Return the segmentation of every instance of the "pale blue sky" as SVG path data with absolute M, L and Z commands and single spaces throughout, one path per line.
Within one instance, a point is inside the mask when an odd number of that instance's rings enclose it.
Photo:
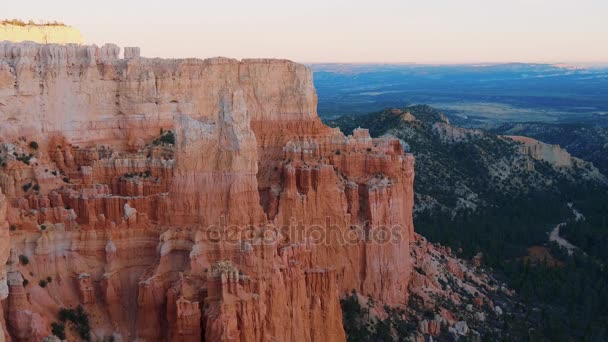
M 428 63 L 529 62 L 608 62 L 608 0 L 320 0 L 295 1 L 281 0 L 216 0 L 212 1 L 178 0 L 106 0 L 102 1 L 68 0 L 1 0 L 0 16 L 6 18 L 58 20 L 79 28 L 88 43 L 113 42 L 121 46 L 140 46 L 145 57 L 208 57 L 221 55 L 235 58 L 252 57 L 286 58 L 302 62 L 405 62 Z

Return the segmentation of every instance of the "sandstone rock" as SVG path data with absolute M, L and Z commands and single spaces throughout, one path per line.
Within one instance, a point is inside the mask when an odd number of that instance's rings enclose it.
M 122 60 L 117 46 L 71 46 L 0 43 L 0 121 L 0 138 L 21 149 L 28 148 L 21 135 L 35 136 L 40 146 L 34 166 L 15 161 L 5 176 L 0 177 L 0 186 L 11 192 L 7 218 L 16 226 L 15 240 L 10 243 L 16 254 L 32 255 L 28 265 L 13 265 L 22 271 L 53 276 L 53 292 L 34 291 L 14 283 L 9 290 L 9 329 L 14 336 L 44 338 L 59 307 L 82 305 L 95 314 L 94 329 L 99 336 L 122 336 L 126 340 L 166 340 L 261 341 L 266 340 L 345 341 L 339 295 L 353 290 L 387 304 L 406 305 L 411 280 L 440 290 L 441 286 L 433 277 L 441 268 L 435 260 L 421 264 L 429 276 L 412 275 L 411 243 L 415 241 L 412 218 L 414 167 L 413 155 L 404 153 L 401 141 L 391 138 L 372 139 L 367 130 L 356 130 L 351 137 L 322 124 L 316 113 L 317 100 L 310 69 L 292 62 L 279 60 L 232 60 L 227 58 L 171 60 L 141 58 L 137 49 L 126 49 Z M 440 316 L 422 328 L 437 336 L 445 320 Z M 2 209 L 9 203 L 0 198 L 0 228 L 8 228 Z M 38 190 L 21 191 L 26 183 L 42 184 Z M 164 140 L 170 130 L 175 140 Z M 0 247 L 10 246 L 6 239 Z
M 39 341 L 50 334 L 49 323 L 42 317 L 40 313 L 33 312 L 22 284 L 23 284 L 23 277 L 18 273 L 12 271 L 9 275 L 9 280 L 10 294 L 8 300 L 8 324 L 11 334 L 17 339 L 21 341 Z
M 494 307 L 494 311 L 498 316 L 499 314 L 499 316 L 503 314 L 503 311 L 501 307 L 500 306 L 496 306 Z
M 468 327 L 467 323 L 463 321 L 459 321 L 461 322 L 457 322 L 454 326 L 455 329 L 458 334 L 463 336 L 467 334 L 469 330 Z
M 8 297 L 9 291 L 7 280 L 7 272 L 5 264 L 9 257 L 10 253 L 10 243 L 9 224 L 7 220 L 8 203 L 6 197 L 2 192 L 2 188 L 0 188 L 0 300 L 3 300 Z
M 77 279 L 78 281 L 78 291 L 80 302 L 84 304 L 91 304 L 95 303 L 96 299 L 91 277 L 87 273 L 83 273 L 78 275 Z
M 476 312 L 474 315 L 475 319 L 481 322 L 484 322 L 486 319 L 486 317 L 484 313 L 482 312 Z

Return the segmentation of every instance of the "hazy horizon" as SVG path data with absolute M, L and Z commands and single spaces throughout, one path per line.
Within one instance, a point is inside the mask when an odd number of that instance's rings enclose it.
M 109 0 L 91 10 L 90 4 L 72 0 L 51 1 L 5 2 L 0 5 L 2 16 L 7 19 L 60 21 L 80 29 L 87 44 L 115 43 L 120 46 L 140 46 L 144 56 L 170 58 L 223 56 L 237 58 L 262 57 L 289 59 L 308 64 L 337 63 L 376 64 L 444 64 L 563 63 L 582 65 L 608 65 L 608 24 L 604 21 L 608 14 L 608 2 L 599 0 L 583 0 L 576 3 L 565 0 L 514 0 L 510 1 L 462 0 L 407 1 L 385 0 L 372 4 L 360 0 L 350 1 L 336 0 L 329 4 L 320 0 L 310 0 L 300 5 L 274 0 L 253 2 L 241 1 L 204 3 L 186 0 L 177 0 L 170 3 L 159 1 L 125 1 Z

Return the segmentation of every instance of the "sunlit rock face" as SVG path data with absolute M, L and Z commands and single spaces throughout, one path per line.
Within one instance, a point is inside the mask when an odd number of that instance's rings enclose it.
M 75 28 L 61 24 L 50 25 L 44 24 L 24 23 L 16 24 L 8 22 L 0 22 L 0 41 L 20 42 L 27 41 L 49 44 L 83 44 L 83 38 L 79 30 Z
M 91 335 L 99 340 L 111 336 L 124 340 L 225 341 L 344 341 L 339 296 L 352 290 L 391 305 L 406 303 L 412 268 L 409 243 L 414 240 L 412 217 L 414 161 L 396 139 L 372 139 L 366 130 L 356 130 L 351 137 L 321 124 L 316 112 L 317 99 L 309 68 L 286 60 L 236 60 L 223 58 L 170 60 L 140 58 L 138 49 L 129 48 L 122 59 L 115 45 L 91 46 L 0 43 L 0 187 L 6 198 L 0 196 L 0 233 L 11 236 L 0 240 L 0 256 L 4 256 L 10 280 L 5 310 L 13 313 L 4 328 L 15 340 L 38 340 L 48 334 L 61 308 L 82 305 L 91 316 Z M 66 328 L 68 336 L 77 334 Z

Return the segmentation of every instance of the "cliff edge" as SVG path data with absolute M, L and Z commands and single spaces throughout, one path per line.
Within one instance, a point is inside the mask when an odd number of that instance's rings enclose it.
M 317 98 L 310 69 L 290 61 L 261 59 L 236 60 L 227 58 L 167 60 L 140 58 L 138 48 L 126 48 L 122 59 L 116 45 L 92 46 L 0 42 L 0 187 L 6 198 L 0 207 L 3 231 L 10 231 L 11 240 L 3 239 L 1 250 L 6 251 L 8 288 L 6 331 L 16 340 L 41 340 L 57 328 L 62 310 L 81 306 L 92 318 L 90 336 L 100 340 L 111 336 L 125 340 L 219 341 L 223 340 L 344 341 L 340 296 L 353 290 L 387 304 L 406 305 L 412 267 L 410 244 L 414 239 L 412 216 L 414 161 L 397 139 L 372 139 L 364 129 L 347 136 L 322 124 L 316 113 Z M 69 339 L 84 332 L 65 329 Z
M 79 30 L 75 28 L 61 24 L 38 24 L 31 22 L 27 23 L 14 20 L 9 21 L 4 21 L 0 22 L 0 41 L 21 42 L 26 41 L 30 41 L 38 43 L 51 44 L 83 44 L 83 38 Z

